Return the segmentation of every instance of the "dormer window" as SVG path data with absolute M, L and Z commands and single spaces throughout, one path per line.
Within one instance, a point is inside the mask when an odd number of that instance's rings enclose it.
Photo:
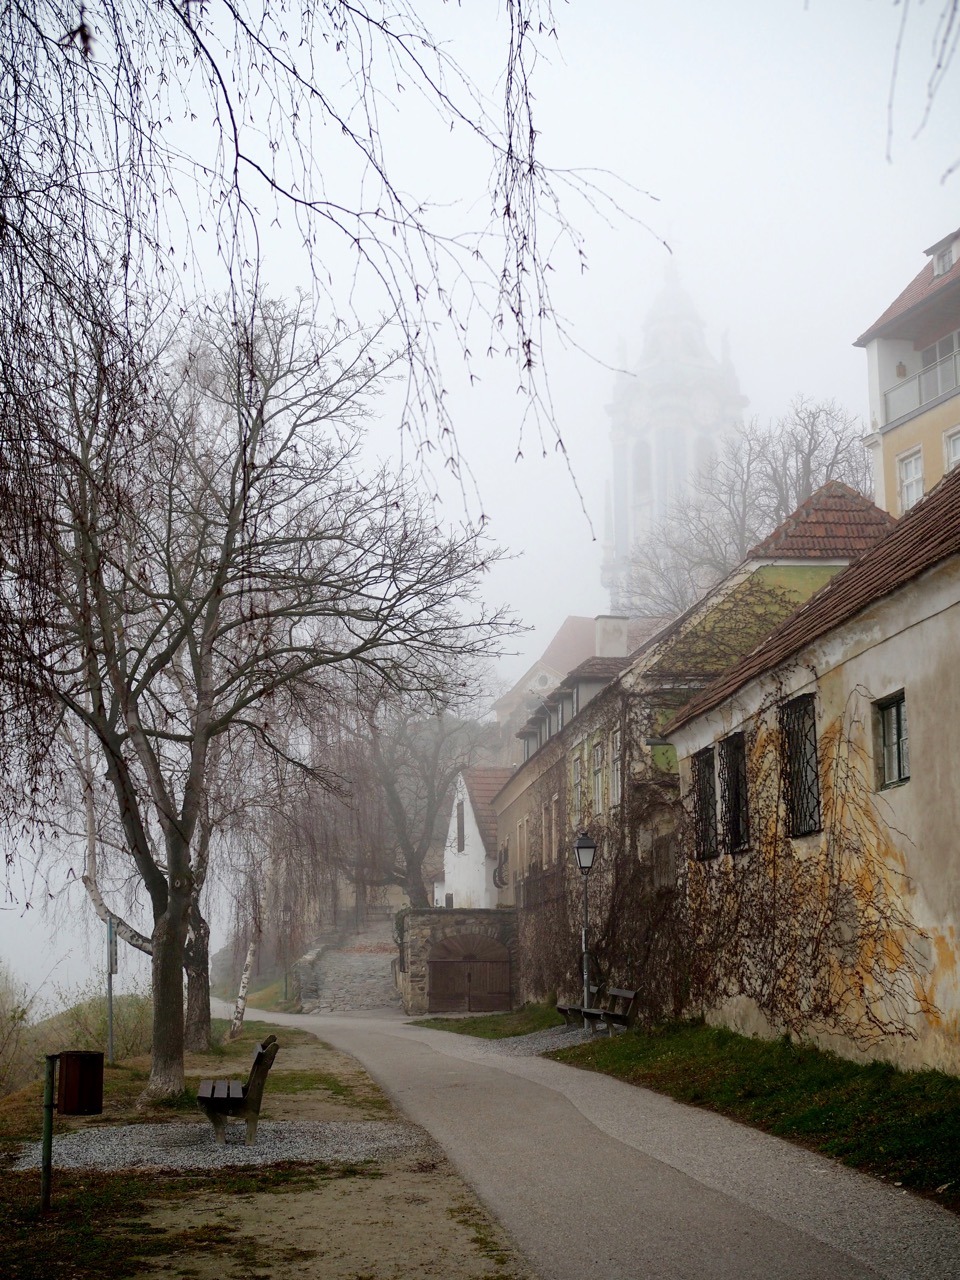
M 953 246 L 952 244 L 936 253 L 934 260 L 934 276 L 937 277 L 947 273 L 951 270 L 954 264 Z

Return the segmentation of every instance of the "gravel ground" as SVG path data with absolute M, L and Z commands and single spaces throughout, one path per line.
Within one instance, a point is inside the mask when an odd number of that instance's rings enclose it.
M 228 1126 L 226 1147 L 217 1145 L 212 1127 L 204 1123 L 176 1123 L 92 1128 L 54 1138 L 53 1167 L 115 1169 L 148 1168 L 182 1170 L 277 1163 L 282 1161 L 351 1163 L 365 1160 L 388 1158 L 418 1149 L 427 1143 L 426 1135 L 416 1127 L 388 1122 L 260 1122 L 255 1144 L 244 1146 L 244 1124 Z M 35 1169 L 40 1163 L 40 1144 L 25 1144 L 13 1168 L 17 1170 Z
M 514 1057 L 537 1056 L 554 1050 L 575 1046 L 591 1039 L 594 1033 L 588 1028 L 561 1026 L 531 1033 L 527 1035 L 495 1040 L 477 1040 L 477 1045 L 482 1045 L 492 1053 Z

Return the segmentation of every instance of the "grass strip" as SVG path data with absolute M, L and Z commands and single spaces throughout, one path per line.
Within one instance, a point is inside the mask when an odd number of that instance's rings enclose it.
M 696 1022 L 596 1039 L 552 1054 L 555 1059 L 662 1092 L 684 1103 L 701 1106 L 838 1159 L 852 1167 L 933 1198 L 960 1213 L 960 1079 L 935 1071 L 904 1072 L 884 1063 L 857 1064 L 809 1045 L 747 1037 Z
M 528 1034 L 563 1024 L 563 1020 L 552 1005 L 528 1004 L 511 1012 L 463 1017 L 437 1017 L 417 1020 L 412 1025 L 489 1039 L 509 1038 Z

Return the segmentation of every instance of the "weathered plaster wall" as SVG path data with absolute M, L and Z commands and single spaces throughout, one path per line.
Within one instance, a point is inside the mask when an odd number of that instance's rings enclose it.
M 957 782 L 960 771 L 960 559 L 939 566 L 816 642 L 778 673 L 783 698 L 811 690 L 818 694 L 818 738 L 822 741 L 843 718 L 866 773 L 872 808 L 879 821 L 891 876 L 913 921 L 930 936 L 926 948 L 931 972 L 925 993 L 939 1011 L 916 1017 L 913 1026 L 919 1038 L 890 1037 L 869 1053 L 911 1068 L 928 1066 L 960 1074 L 960 787 Z M 770 677 L 753 683 L 723 705 L 673 734 L 685 789 L 689 787 L 691 754 L 748 723 L 776 686 Z M 910 779 L 886 788 L 878 787 L 874 702 L 903 690 L 905 694 L 910 748 Z M 764 1019 L 748 1001 L 734 1000 L 717 1013 L 717 1019 L 748 1033 L 770 1033 Z M 835 1036 L 820 1036 L 824 1046 L 857 1058 L 863 1054 Z
M 433 949 L 442 939 L 463 935 L 477 935 L 495 940 L 506 947 L 511 957 L 511 1004 L 517 1003 L 516 983 L 518 978 L 516 913 L 513 909 L 501 908 L 492 910 L 424 909 L 410 910 L 404 917 L 403 950 L 403 967 L 397 975 L 403 1008 L 410 1016 L 428 1012 L 428 963 Z

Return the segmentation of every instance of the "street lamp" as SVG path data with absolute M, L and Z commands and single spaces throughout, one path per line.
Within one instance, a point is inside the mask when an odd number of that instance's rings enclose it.
M 580 831 L 574 843 L 574 851 L 578 867 L 583 878 L 583 918 L 582 941 L 583 985 L 583 1009 L 590 1008 L 589 959 L 587 947 L 588 907 L 587 878 L 594 863 L 597 847 L 596 843 L 586 831 Z M 585 1030 L 588 1025 L 588 1020 L 584 1015 L 583 1024 Z

